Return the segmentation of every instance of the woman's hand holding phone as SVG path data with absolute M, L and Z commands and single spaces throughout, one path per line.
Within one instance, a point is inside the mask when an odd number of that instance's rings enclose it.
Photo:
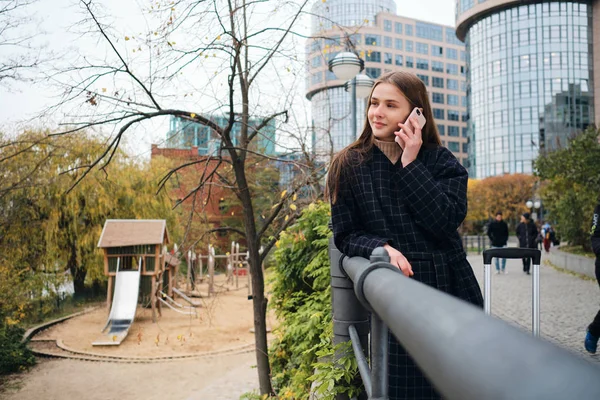
M 405 123 L 398 123 L 401 130 L 394 132 L 396 136 L 395 141 L 399 144 L 403 151 L 401 158 L 402 165 L 405 167 L 416 159 L 422 145 L 422 128 L 425 124 L 426 121 L 419 108 L 414 108 Z
M 415 275 L 410 264 L 404 255 L 399 251 L 392 247 L 388 244 L 385 244 L 384 247 L 387 251 L 390 258 L 390 264 L 394 266 L 398 267 L 405 276 L 409 277 Z

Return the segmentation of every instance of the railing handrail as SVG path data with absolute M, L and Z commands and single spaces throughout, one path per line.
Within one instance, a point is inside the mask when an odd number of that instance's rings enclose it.
M 415 361 L 444 398 L 460 400 L 481 399 L 513 399 L 530 398 L 550 400 L 570 398 L 591 399 L 600 397 L 600 368 L 549 342 L 537 339 L 501 320 L 485 315 L 481 309 L 387 268 L 373 268 L 370 261 L 360 257 L 343 258 L 341 264 L 343 272 L 354 282 L 354 290 L 383 321 Z M 374 255 L 385 250 L 381 248 L 374 251 Z

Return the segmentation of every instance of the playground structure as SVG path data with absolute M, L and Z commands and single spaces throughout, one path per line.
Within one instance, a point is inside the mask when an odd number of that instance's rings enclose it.
M 98 245 L 104 252 L 104 273 L 108 276 L 107 307 L 110 311 L 107 322 L 103 331 L 110 327 L 109 333 L 93 342 L 94 345 L 118 345 L 125 338 L 130 327 L 134 320 L 138 301 L 145 305 L 150 304 L 152 309 L 152 321 L 157 322 L 157 312 L 161 314 L 160 303 L 156 297 L 159 290 L 172 298 L 178 263 L 171 260 L 167 262 L 167 255 L 165 249 L 170 242 L 165 220 L 106 220 Z
M 223 259 L 227 260 L 225 269 L 226 277 L 226 284 L 232 285 L 235 284 L 235 288 L 239 290 L 240 284 L 239 276 L 246 276 L 248 292 L 248 298 L 252 299 L 251 284 L 251 276 L 248 262 L 249 252 L 240 252 L 240 244 L 233 241 L 231 243 L 231 251 L 223 255 L 219 255 L 215 253 L 215 248 L 209 244 L 207 254 L 196 253 L 193 248 L 187 252 L 186 256 L 187 266 L 186 287 L 188 295 L 203 296 L 198 290 L 201 284 L 207 282 L 206 295 L 208 297 L 214 296 L 219 291 L 215 284 L 215 264 L 217 259 Z M 204 260 L 206 260 L 207 267 L 205 273 Z

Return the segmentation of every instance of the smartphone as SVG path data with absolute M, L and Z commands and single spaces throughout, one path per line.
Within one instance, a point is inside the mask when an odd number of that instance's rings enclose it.
M 406 125 L 412 117 L 416 117 L 420 129 L 424 129 L 423 128 L 426 123 L 426 119 L 423 114 L 421 109 L 417 107 L 415 107 L 412 111 L 409 116 L 405 122 Z M 399 145 L 400 143 L 400 138 L 396 136 L 395 140 Z

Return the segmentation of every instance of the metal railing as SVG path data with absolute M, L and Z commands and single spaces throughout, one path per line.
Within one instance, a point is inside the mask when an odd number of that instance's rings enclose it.
M 360 257 L 346 258 L 336 248 L 331 239 L 329 249 L 330 256 L 334 330 L 334 344 L 350 341 L 359 366 L 359 372 L 369 399 L 388 399 L 387 343 L 387 326 L 443 397 L 450 400 L 540 399 L 549 400 L 580 399 L 600 399 L 600 368 L 548 342 L 536 338 L 500 320 L 484 314 L 483 310 L 405 276 L 389 263 L 387 252 L 382 248 L 375 249 L 370 261 Z M 368 354 L 369 311 L 372 310 L 370 332 L 370 358 Z M 340 394 L 337 399 L 347 398 Z M 337 354 L 336 359 L 344 355 Z
M 465 235 L 461 236 L 463 247 L 468 253 L 477 252 L 477 254 L 482 254 L 482 252 L 491 247 L 491 242 L 488 236 L 484 235 Z

